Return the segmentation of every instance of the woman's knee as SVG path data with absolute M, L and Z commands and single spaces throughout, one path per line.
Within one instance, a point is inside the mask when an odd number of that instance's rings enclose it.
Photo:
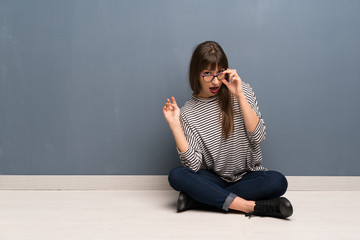
M 186 175 L 186 171 L 191 170 L 182 166 L 178 166 L 180 167 L 173 168 L 170 172 L 168 176 L 168 181 L 171 187 L 178 191 L 181 191 L 180 186 L 181 186 L 182 178 L 183 180 L 185 173 Z
M 282 173 L 278 172 L 276 172 L 277 176 L 278 195 L 281 196 L 287 191 L 288 186 L 288 182 L 286 178 Z
M 269 171 L 269 173 L 271 180 L 268 182 L 271 183 L 271 187 L 273 190 L 274 197 L 279 197 L 283 195 L 287 190 L 288 186 L 288 182 L 286 178 L 282 173 L 275 171 Z

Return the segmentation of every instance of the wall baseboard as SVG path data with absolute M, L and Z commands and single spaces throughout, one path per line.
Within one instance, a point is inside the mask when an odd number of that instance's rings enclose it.
M 0 190 L 168 190 L 172 189 L 168 183 L 166 175 L 82 175 L 0 175 Z M 287 176 L 289 185 L 288 190 L 291 191 L 360 191 L 360 176 Z

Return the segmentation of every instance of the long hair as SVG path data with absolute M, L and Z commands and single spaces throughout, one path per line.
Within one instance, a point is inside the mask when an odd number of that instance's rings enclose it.
M 201 88 L 200 81 L 200 72 L 205 69 L 215 70 L 218 66 L 218 69 L 223 68 L 228 69 L 228 61 L 226 56 L 223 50 L 220 45 L 216 42 L 212 41 L 207 41 L 200 44 L 196 47 L 194 51 L 190 62 L 189 71 L 189 78 L 190 86 L 192 90 L 195 95 L 199 94 Z M 227 139 L 233 131 L 234 125 L 234 121 L 233 117 L 234 115 L 232 105 L 231 94 L 227 88 L 223 83 L 219 90 L 218 95 L 218 102 L 221 110 L 222 124 L 222 131 L 224 135 L 225 139 Z

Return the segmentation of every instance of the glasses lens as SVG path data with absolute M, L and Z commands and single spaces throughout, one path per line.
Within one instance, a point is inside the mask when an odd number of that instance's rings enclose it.
M 225 73 L 220 73 L 222 74 L 218 75 L 218 79 L 221 80 L 225 78 Z
M 214 77 L 212 76 L 204 76 L 204 81 L 207 82 L 211 82 Z

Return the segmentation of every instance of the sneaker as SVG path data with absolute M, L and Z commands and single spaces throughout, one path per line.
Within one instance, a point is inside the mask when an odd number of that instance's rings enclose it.
M 252 215 L 263 216 L 281 218 L 285 219 L 291 216 L 293 212 L 293 208 L 290 202 L 287 198 L 283 197 L 279 198 L 277 198 L 268 200 L 256 201 L 255 204 L 254 211 L 250 213 L 248 213 L 244 216 L 249 216 L 249 219 Z
M 190 209 L 194 208 L 195 204 L 195 201 L 185 194 L 186 193 L 180 192 L 179 194 L 177 206 L 177 212 L 182 212 L 187 210 Z

